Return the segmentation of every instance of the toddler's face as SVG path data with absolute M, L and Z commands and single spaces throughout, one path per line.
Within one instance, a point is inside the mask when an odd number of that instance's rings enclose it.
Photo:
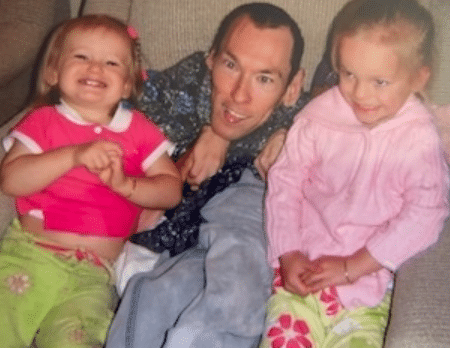
M 64 100 L 84 117 L 88 118 L 96 113 L 108 116 L 122 98 L 128 98 L 131 92 L 132 82 L 130 77 L 131 55 L 129 43 L 123 38 L 114 32 L 101 28 L 92 30 L 76 30 L 67 37 L 57 69 L 50 69 L 49 77 L 51 85 L 57 85 Z M 87 119 L 87 121 L 98 122 L 108 122 L 108 119 Z
M 383 44 L 369 35 L 355 35 L 353 36 L 344 36 L 341 40 L 339 50 L 339 88 L 344 98 L 352 108 L 358 120 L 367 127 L 371 128 L 395 116 L 410 95 L 423 89 L 429 77 L 429 70 L 425 66 L 413 71 L 404 64 L 394 44 Z

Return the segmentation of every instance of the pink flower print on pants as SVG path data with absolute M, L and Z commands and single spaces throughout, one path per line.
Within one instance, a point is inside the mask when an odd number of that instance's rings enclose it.
M 319 298 L 326 308 L 325 312 L 327 316 L 334 316 L 338 314 L 342 308 L 342 306 L 339 300 L 338 295 L 336 288 L 336 287 L 332 286 L 328 288 L 321 291 L 320 298 Z
M 289 314 L 282 314 L 278 319 L 277 323 L 268 329 L 267 336 L 270 339 L 270 348 L 312 348 L 313 346 L 312 342 L 305 336 L 309 334 L 310 330 L 306 322 L 302 320 L 295 319 Z

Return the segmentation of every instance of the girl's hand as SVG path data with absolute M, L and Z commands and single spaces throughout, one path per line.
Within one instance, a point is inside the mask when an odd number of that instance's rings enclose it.
M 350 284 L 356 281 L 362 276 L 369 275 L 382 269 L 383 267 L 370 253 L 365 246 L 351 255 L 345 257 L 333 256 L 324 256 L 312 262 L 317 272 L 303 275 L 302 281 L 315 292 L 330 286 L 333 285 L 343 285 Z
M 110 164 L 102 170 L 97 173 L 101 181 L 111 188 L 115 192 L 120 194 L 125 197 L 130 197 L 135 188 L 135 182 L 136 178 L 126 177 L 123 170 L 122 158 L 114 153 L 110 153 Z
M 75 149 L 74 154 L 74 166 L 84 166 L 93 173 L 98 174 L 106 169 L 112 162 L 113 157 L 122 157 L 122 151 L 119 145 L 115 143 L 101 140 L 95 142 L 78 145 Z
M 316 272 L 307 272 L 302 275 L 301 279 L 307 287 L 311 289 L 313 293 L 333 285 L 335 286 L 339 285 L 350 284 L 346 276 L 346 265 L 347 259 L 346 257 L 330 256 L 325 256 L 313 261 L 312 263 Z
M 305 275 L 316 272 L 318 270 L 315 267 L 307 257 L 298 251 L 294 251 L 286 254 L 280 257 L 280 270 L 281 276 L 283 280 L 284 288 L 288 291 L 297 294 L 301 296 L 305 296 L 312 292 L 310 286 L 307 285 L 303 279 Z

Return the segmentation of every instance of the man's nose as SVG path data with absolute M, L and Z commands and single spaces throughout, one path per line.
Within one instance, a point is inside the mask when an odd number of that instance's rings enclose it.
M 251 100 L 251 81 L 247 78 L 243 76 L 240 76 L 236 81 L 233 89 L 232 90 L 232 97 L 235 102 L 240 103 L 245 103 Z

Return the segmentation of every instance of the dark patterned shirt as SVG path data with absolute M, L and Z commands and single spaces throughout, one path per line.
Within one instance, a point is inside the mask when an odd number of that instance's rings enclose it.
M 293 118 L 300 109 L 304 106 L 308 99 L 307 95 L 303 95 L 293 107 L 279 106 L 275 109 L 269 119 L 261 126 L 250 134 L 231 143 L 224 166 L 216 175 L 202 183 L 197 191 L 191 191 L 187 184 L 184 188 L 182 202 L 177 207 L 166 212 L 166 219 L 152 230 L 139 233 L 132 236 L 131 241 L 158 252 L 169 250 L 171 255 L 175 255 L 195 245 L 198 237 L 199 225 L 206 220 L 201 216 L 200 210 L 208 200 L 231 184 L 238 181 L 244 169 L 249 167 L 257 177 L 257 171 L 253 164 L 254 160 L 272 134 L 282 128 L 287 128 L 292 124 Z M 211 100 L 211 84 L 209 72 L 205 63 L 205 53 L 197 52 L 183 60 L 176 65 L 162 72 L 148 71 L 148 78 L 144 84 L 143 94 L 139 101 L 139 108 L 155 122 L 176 146 L 173 156 L 174 160 L 178 159 L 197 138 L 203 126 L 209 124 L 210 120 Z

